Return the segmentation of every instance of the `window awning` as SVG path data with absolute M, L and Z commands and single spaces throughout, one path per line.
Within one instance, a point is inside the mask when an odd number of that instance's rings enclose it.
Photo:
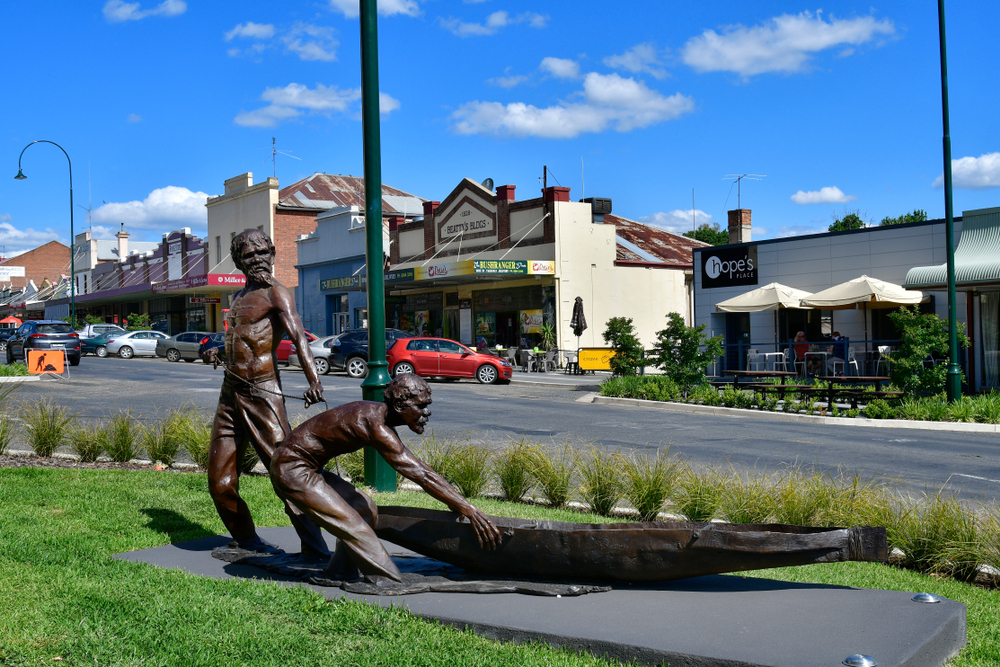
M 963 212 L 961 237 L 955 252 L 955 269 L 956 285 L 969 287 L 993 284 L 1000 284 L 1000 207 Z M 935 266 L 914 267 L 907 274 L 904 287 L 910 289 L 947 288 L 947 263 Z

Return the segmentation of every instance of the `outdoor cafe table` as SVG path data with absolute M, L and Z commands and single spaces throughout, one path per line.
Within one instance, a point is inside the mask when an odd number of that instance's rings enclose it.
M 788 371 L 772 371 L 728 370 L 723 373 L 734 378 L 734 388 L 738 388 L 740 378 L 753 378 L 757 377 L 764 378 L 772 378 L 777 377 L 781 379 L 781 386 L 786 383 L 787 378 L 798 375 L 794 372 Z
M 817 379 L 830 383 L 828 397 L 828 409 L 832 410 L 833 406 L 835 390 L 834 386 L 837 384 L 874 384 L 875 392 L 881 392 L 882 383 L 891 381 L 891 377 L 881 376 L 822 376 Z M 856 407 L 855 403 L 852 399 L 852 407 Z M 863 390 L 858 390 L 859 393 Z

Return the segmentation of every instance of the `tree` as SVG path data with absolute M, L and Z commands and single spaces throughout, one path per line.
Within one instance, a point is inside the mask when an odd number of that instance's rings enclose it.
M 695 230 L 683 233 L 683 236 L 707 243 L 714 246 L 729 244 L 729 236 L 728 231 L 721 230 L 717 222 L 710 225 L 707 223 L 703 223 Z
M 835 218 L 835 221 L 827 229 L 831 232 L 859 229 L 867 227 L 860 211 L 856 209 L 853 211 L 845 211 L 840 218 Z
M 892 381 L 902 390 L 913 395 L 922 394 L 937 394 L 945 390 L 948 364 L 942 363 L 931 366 L 924 365 L 926 360 L 936 357 L 947 357 L 949 349 L 949 332 L 947 322 L 933 313 L 921 313 L 916 310 L 903 307 L 897 312 L 888 314 L 890 319 L 900 333 L 900 348 L 889 354 Z M 963 325 L 959 322 L 958 329 L 959 345 L 964 348 L 970 344 Z
M 706 325 L 702 324 L 696 327 L 688 327 L 680 314 L 673 312 L 667 315 L 667 327 L 657 333 L 657 339 L 653 349 L 655 366 L 659 368 L 683 390 L 706 382 L 706 368 L 723 352 L 722 335 L 707 340 L 703 333 Z
M 148 330 L 150 327 L 150 320 L 148 314 L 141 313 L 139 314 L 133 314 L 128 317 L 128 321 L 127 330 L 132 331 Z
M 880 223 L 880 226 L 887 226 L 901 224 L 920 222 L 926 221 L 928 218 L 927 212 L 921 209 L 914 209 L 913 213 L 905 213 L 897 218 L 888 217 L 884 217 Z
M 635 332 L 632 318 L 623 317 L 613 317 L 607 322 L 607 327 L 603 335 L 604 341 L 612 347 L 614 354 L 610 360 L 611 369 L 614 376 L 637 376 L 638 369 L 643 366 L 643 348 Z

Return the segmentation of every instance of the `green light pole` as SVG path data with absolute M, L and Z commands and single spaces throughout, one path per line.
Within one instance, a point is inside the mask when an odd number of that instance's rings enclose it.
M 69 167 L 69 194 L 70 216 L 70 241 L 71 269 L 70 285 L 71 305 L 71 318 L 72 326 L 75 328 L 77 324 L 76 319 L 75 258 L 75 242 L 73 212 L 73 200 L 72 167 L 70 158 L 67 152 L 57 143 L 47 140 L 35 140 L 23 148 L 19 156 L 18 173 L 14 178 L 17 180 L 24 180 L 27 178 L 23 173 L 21 166 L 21 160 L 25 151 L 31 146 L 38 143 L 46 143 L 54 145 L 62 151 L 67 159 Z
M 945 18 L 944 0 L 938 0 L 938 6 L 943 118 L 944 187 L 946 215 L 946 235 L 949 335 L 949 362 L 946 383 L 947 399 L 952 402 L 961 399 L 961 372 L 958 362 L 958 351 L 954 231 L 952 187 L 952 162 L 949 113 Z
M 377 0 L 360 0 L 360 15 L 363 137 L 365 188 L 365 210 L 369 353 L 368 374 L 361 386 L 364 400 L 382 402 L 384 390 L 390 380 L 386 359 L 382 219 L 379 88 L 378 79 Z M 396 472 L 373 448 L 365 447 L 365 482 L 379 491 L 396 491 Z

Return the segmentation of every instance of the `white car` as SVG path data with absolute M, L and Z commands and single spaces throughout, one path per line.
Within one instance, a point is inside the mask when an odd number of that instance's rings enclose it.
M 169 337 L 165 333 L 148 330 L 146 331 L 137 331 L 125 332 L 108 340 L 106 348 L 108 354 L 117 354 L 124 359 L 128 359 L 134 356 L 156 356 L 156 343 Z
M 329 358 L 332 352 L 331 347 L 333 341 L 340 337 L 335 335 L 316 339 L 308 344 L 313 355 L 316 368 L 318 374 L 323 375 L 329 373 L 331 369 Z M 289 367 L 302 368 L 297 354 L 295 345 L 293 344 L 291 353 L 288 360 Z

